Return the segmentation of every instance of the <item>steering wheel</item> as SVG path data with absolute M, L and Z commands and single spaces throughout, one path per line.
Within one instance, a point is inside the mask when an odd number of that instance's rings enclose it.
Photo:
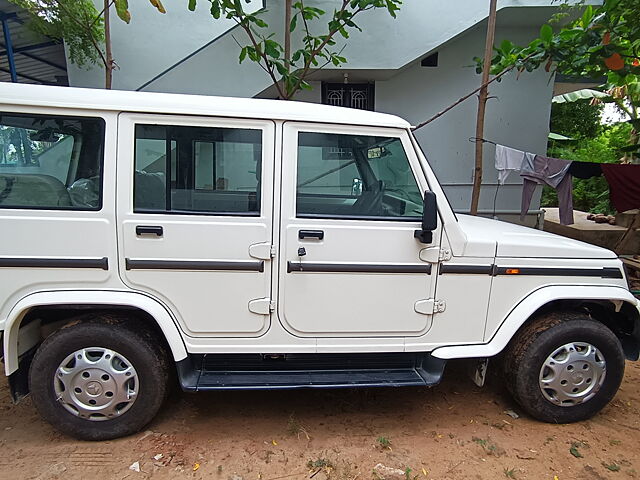
M 384 181 L 379 180 L 375 188 L 371 190 L 365 190 L 357 199 L 353 205 L 353 212 L 362 215 L 379 215 L 382 211 L 382 206 L 385 188 Z

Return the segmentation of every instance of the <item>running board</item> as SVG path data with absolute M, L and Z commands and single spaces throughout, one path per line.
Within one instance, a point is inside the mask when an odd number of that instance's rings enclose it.
M 446 361 L 425 354 L 383 353 L 381 354 L 291 354 L 269 355 L 221 354 L 191 355 L 186 359 L 176 363 L 182 389 L 186 391 L 291 389 L 298 388 L 345 388 L 397 386 L 433 386 L 440 382 Z

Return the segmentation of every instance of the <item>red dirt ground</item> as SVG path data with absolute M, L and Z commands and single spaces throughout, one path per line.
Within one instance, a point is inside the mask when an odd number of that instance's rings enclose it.
M 460 364 L 450 364 L 443 384 L 431 389 L 308 390 L 268 392 L 175 393 L 146 431 L 127 438 L 101 443 L 82 442 L 63 436 L 41 420 L 29 400 L 12 406 L 6 384 L 0 388 L 0 479 L 164 479 L 185 478 L 227 480 L 333 479 L 340 480 L 377 480 L 373 470 L 378 463 L 408 472 L 403 478 L 414 479 L 601 479 L 640 478 L 640 364 L 628 363 L 622 388 L 613 402 L 592 420 L 570 425 L 545 425 L 522 414 L 516 420 L 504 412 L 510 410 L 521 413 L 495 376 L 483 390 L 473 385 Z M 139 462 L 140 472 L 129 470 L 132 463 Z

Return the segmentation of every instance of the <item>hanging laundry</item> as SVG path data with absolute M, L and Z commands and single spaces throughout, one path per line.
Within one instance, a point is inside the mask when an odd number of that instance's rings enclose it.
M 574 223 L 573 216 L 572 185 L 572 175 L 568 172 L 571 162 L 567 160 L 545 157 L 538 155 L 527 153 L 524 160 L 520 173 L 524 180 L 521 209 L 521 218 L 523 220 L 529 208 L 536 185 L 541 184 L 545 184 L 555 189 L 558 194 L 560 224 L 567 225 Z
M 594 177 L 601 176 L 602 172 L 601 164 L 597 163 L 590 162 L 572 161 L 568 171 L 573 177 L 581 179 L 586 179 Z
M 610 200 L 618 213 L 633 209 L 640 208 L 640 165 L 626 164 L 601 164 L 602 170 L 610 188 Z
M 498 172 L 498 184 L 503 186 L 508 176 L 511 171 L 519 171 L 521 168 L 524 160 L 525 152 L 501 145 L 497 144 L 496 146 L 495 167 Z

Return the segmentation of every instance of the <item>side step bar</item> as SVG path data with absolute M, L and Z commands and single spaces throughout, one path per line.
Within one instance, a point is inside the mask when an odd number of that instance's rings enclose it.
M 440 382 L 447 361 L 426 354 L 383 353 L 379 354 L 312 354 L 250 355 L 240 354 L 234 355 L 220 354 L 192 355 L 176 364 L 181 385 L 184 391 L 283 389 L 306 388 L 347 388 L 393 386 L 433 386 Z

